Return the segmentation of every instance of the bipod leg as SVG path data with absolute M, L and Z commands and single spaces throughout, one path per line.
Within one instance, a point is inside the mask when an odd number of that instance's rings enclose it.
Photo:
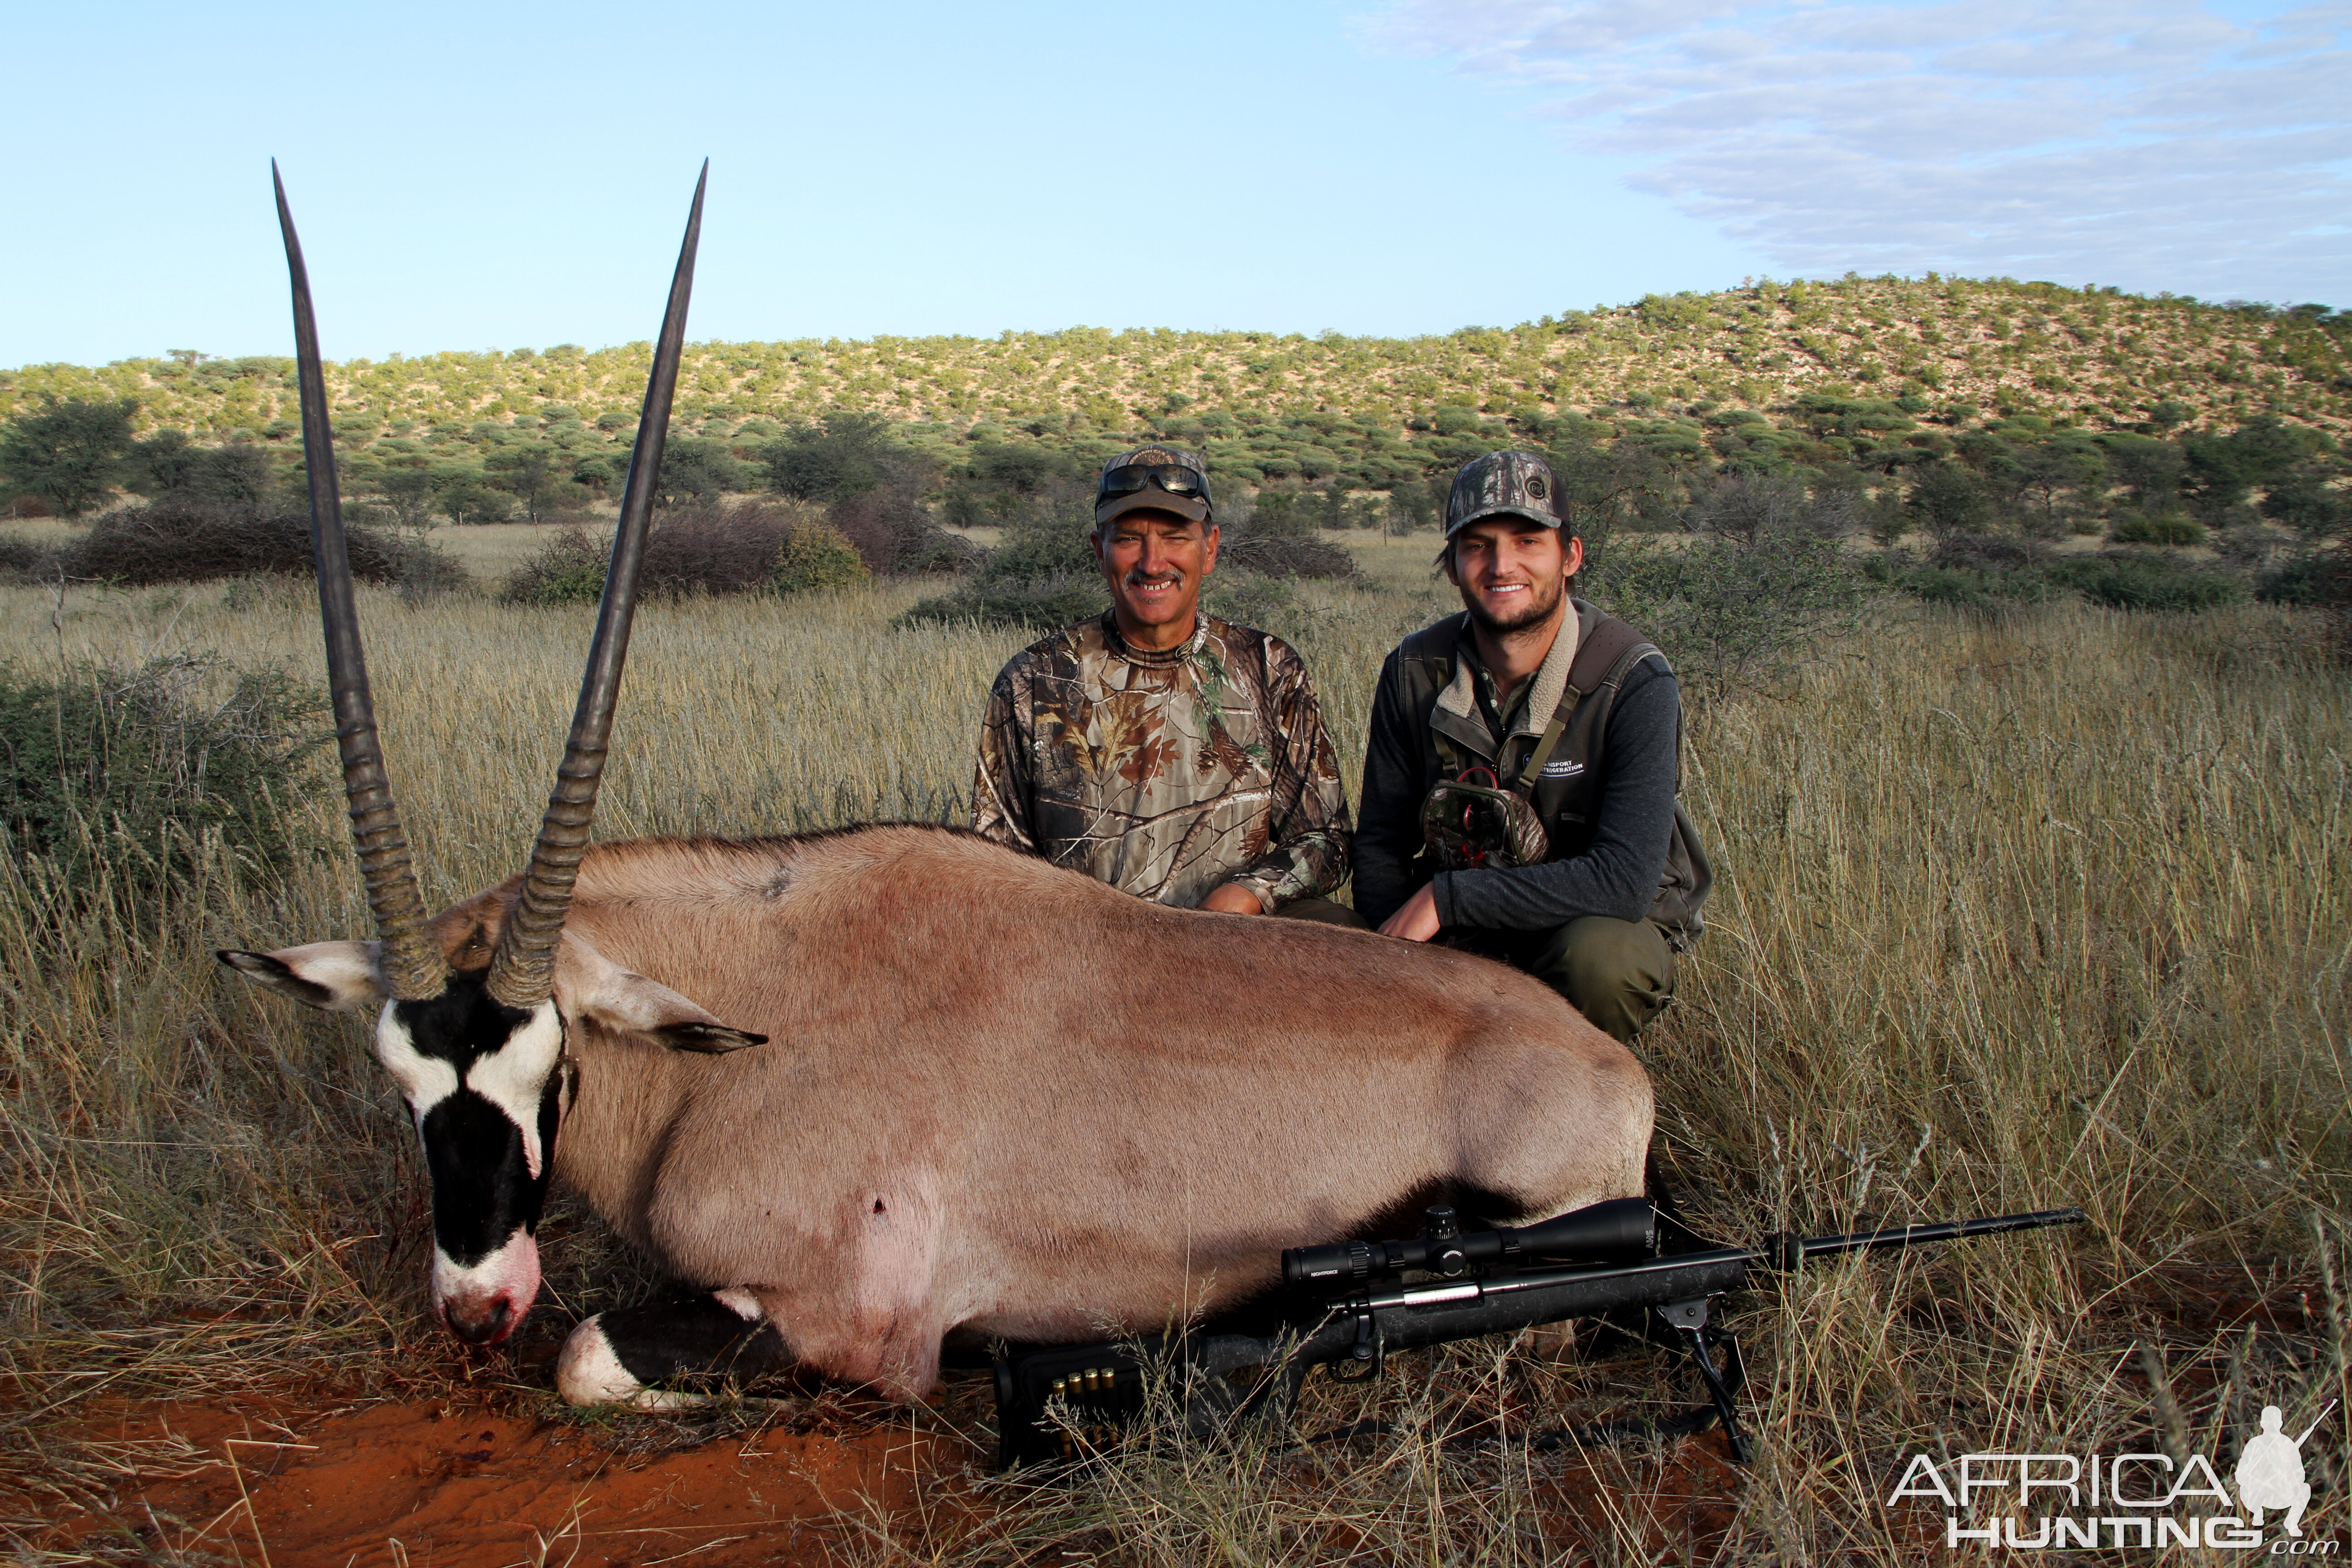
M 1745 1382 L 1744 1359 L 1735 1338 L 1710 1326 L 1710 1303 L 1705 1297 L 1662 1305 L 1654 1309 L 1661 1321 L 1675 1333 L 1696 1363 L 1726 1434 L 1727 1449 L 1734 1462 L 1746 1464 L 1751 1453 L 1738 1426 L 1735 1399 Z M 1713 1358 L 1713 1345 L 1722 1343 L 1727 1349 L 1725 1367 L 1719 1372 Z

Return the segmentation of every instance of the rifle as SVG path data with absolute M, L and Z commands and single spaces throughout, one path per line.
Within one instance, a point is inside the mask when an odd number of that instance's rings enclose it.
M 1211 1437 L 1239 1417 L 1290 1408 L 1308 1371 L 1321 1363 L 1343 1383 L 1377 1378 L 1391 1352 L 1594 1315 L 1689 1355 L 1710 1402 L 1662 1423 L 1622 1423 L 1595 1430 L 1595 1436 L 1696 1432 L 1720 1421 L 1734 1461 L 1750 1457 L 1735 1403 L 1746 1379 L 1738 1341 L 1714 1321 L 1713 1299 L 1746 1286 L 1756 1268 L 1795 1274 L 1811 1259 L 2082 1223 L 2080 1207 L 1807 1237 L 1781 1232 L 1758 1248 L 1710 1247 L 1643 1197 L 1608 1201 L 1526 1227 L 1463 1233 L 1452 1208 L 1431 1208 L 1420 1237 L 1405 1241 L 1348 1241 L 1285 1251 L 1277 1329 L 1263 1334 L 1204 1329 L 1120 1342 L 1028 1348 L 995 1358 L 1000 1468 L 1069 1460 L 1107 1446 L 1143 1412 L 1155 1384 L 1177 1394 L 1191 1436 Z M 1228 1375 L 1254 1369 L 1260 1374 L 1245 1394 Z

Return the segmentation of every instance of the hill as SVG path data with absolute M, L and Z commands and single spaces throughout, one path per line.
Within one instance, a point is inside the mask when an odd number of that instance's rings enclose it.
M 2027 419 L 2044 430 L 2229 431 L 2263 415 L 2336 438 L 2352 427 L 2352 315 L 2311 305 L 2292 309 L 1936 275 L 1748 285 L 1415 339 L 1092 329 L 1002 335 L 690 344 L 680 384 L 677 431 L 749 447 L 790 423 L 837 409 L 886 415 L 908 442 L 951 459 L 968 440 L 1039 442 L 1088 455 L 1150 430 L 1200 446 L 1226 477 L 1378 490 L 1459 460 L 1458 450 L 1493 445 L 1495 418 L 1540 437 L 1565 420 L 1591 419 L 1596 439 L 1631 438 L 1669 458 L 1873 462 L 1938 455 L 1933 431 Z M 590 352 L 575 345 L 340 362 L 327 367 L 342 447 L 361 482 L 380 468 L 480 460 L 515 444 L 557 447 L 593 486 L 625 450 L 650 353 L 640 343 Z M 0 420 L 38 407 L 43 397 L 136 399 L 139 429 L 181 428 L 199 442 L 299 447 L 290 358 L 215 359 L 184 351 L 93 368 L 47 363 L 0 373 Z

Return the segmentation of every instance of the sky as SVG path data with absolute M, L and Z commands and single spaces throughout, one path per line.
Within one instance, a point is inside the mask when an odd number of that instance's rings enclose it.
M 652 336 L 697 166 L 712 174 L 690 336 L 764 341 L 1101 326 L 1410 334 L 1501 323 L 1743 279 L 1943 269 L 2229 298 L 2352 304 L 2352 5 L 2260 5 L 2252 0 L 1941 0 L 1903 5 L 1753 4 L 1744 0 L 1197 0 L 1197 4 L 534 5 L 46 6 L 7 0 L 12 111 L 0 269 L 0 366 L 163 353 L 287 353 L 291 340 L 268 174 L 278 159 L 306 247 L 328 356 L 624 342 Z

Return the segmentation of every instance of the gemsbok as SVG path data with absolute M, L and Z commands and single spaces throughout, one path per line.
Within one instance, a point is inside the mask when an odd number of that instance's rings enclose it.
M 556 1175 L 698 1297 L 589 1319 L 564 1346 L 557 1384 L 572 1401 L 666 1402 L 651 1386 L 681 1373 L 792 1363 L 910 1400 L 934 1385 L 944 1341 L 1076 1341 L 1232 1308 L 1276 1282 L 1280 1248 L 1356 1235 L 1444 1191 L 1486 1218 L 1518 1223 L 1642 1191 L 1654 1099 L 1641 1066 L 1538 981 L 1480 957 L 1324 925 L 1161 907 L 950 828 L 898 824 L 793 837 L 589 842 L 680 353 L 704 197 L 698 182 L 653 364 L 584 680 L 550 806 L 523 874 L 429 916 L 385 775 L 358 628 L 309 281 L 281 183 L 276 195 L 292 283 L 302 418 L 329 672 L 352 828 L 379 939 L 220 954 L 245 977 L 318 1008 L 374 1010 L 374 1049 L 412 1110 L 433 1184 L 435 1314 L 460 1340 L 492 1345 L 517 1331 L 541 1285 L 534 1231 Z

